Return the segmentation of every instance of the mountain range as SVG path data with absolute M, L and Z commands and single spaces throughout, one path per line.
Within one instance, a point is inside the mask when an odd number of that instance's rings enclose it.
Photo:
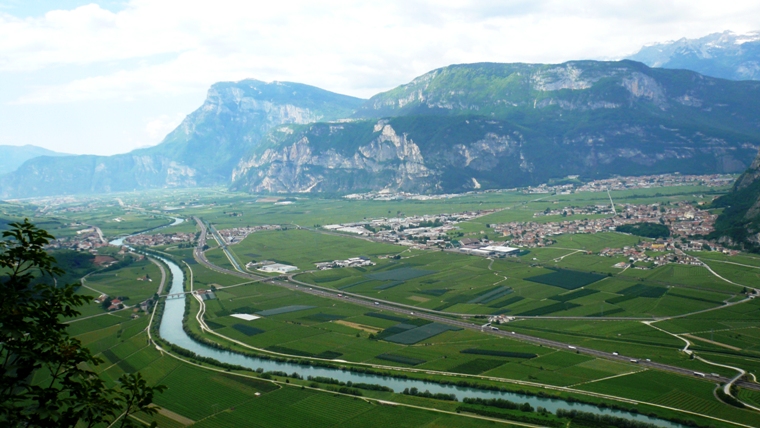
M 27 161 L 16 171 L 0 177 L 0 195 L 5 198 L 195 186 L 221 185 L 252 192 L 347 192 L 383 189 L 430 193 L 532 185 L 576 174 L 586 178 L 673 172 L 690 173 L 739 173 L 748 168 L 760 145 L 760 82 L 716 79 L 690 71 L 652 68 L 636 61 L 573 61 L 562 64 L 512 64 L 486 63 L 453 65 L 432 71 L 394 89 L 363 100 L 296 83 L 249 80 L 213 84 L 203 105 L 189 116 L 157 146 L 113 156 L 40 157 Z
M 32 145 L 15 146 L 7 145 L 0 145 L 0 174 L 5 174 L 14 171 L 28 160 L 41 156 L 68 156 L 68 154 L 53 151 L 40 147 Z
M 158 145 L 124 154 L 109 156 L 79 155 L 55 158 L 40 157 L 29 160 L 17 171 L 0 177 L 0 195 L 4 197 L 23 197 L 125 191 L 154 188 L 207 186 L 229 184 L 231 170 L 275 125 L 306 123 L 335 120 L 350 115 L 364 100 L 297 83 L 278 82 L 268 83 L 249 79 L 234 83 L 224 82 L 212 85 L 202 106 L 192 113 Z
M 637 53 L 627 58 L 655 67 L 692 70 L 708 76 L 734 80 L 760 80 L 760 31 L 747 34 L 736 34 L 729 31 L 721 33 L 715 33 L 696 39 L 689 39 L 683 38 L 677 41 L 665 43 L 660 43 L 644 47 Z

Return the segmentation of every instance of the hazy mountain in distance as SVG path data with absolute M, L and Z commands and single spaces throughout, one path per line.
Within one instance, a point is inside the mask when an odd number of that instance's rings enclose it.
M 238 82 L 225 82 L 214 84 L 209 90 L 204 104 L 191 114 L 158 145 L 113 156 L 73 156 L 54 158 L 49 157 L 34 159 L 15 172 L 0 178 L 0 197 L 26 197 L 65 194 L 135 190 L 151 188 L 204 186 L 229 184 L 232 170 L 242 157 L 249 153 L 269 130 L 280 124 L 299 124 L 336 119 L 349 116 L 364 100 L 338 94 L 304 84 L 284 82 L 267 83 L 249 79 Z
M 32 145 L 17 146 L 7 145 L 0 145 L 0 174 L 5 174 L 14 171 L 28 160 L 40 156 L 66 156 L 67 154 L 53 151 L 40 147 Z
M 637 53 L 627 58 L 655 67 L 674 69 L 687 69 L 708 76 L 734 80 L 760 80 L 760 32 L 741 35 L 728 31 L 721 33 L 714 33 L 698 39 L 689 39 L 683 38 L 677 41 L 656 44 L 644 47 Z

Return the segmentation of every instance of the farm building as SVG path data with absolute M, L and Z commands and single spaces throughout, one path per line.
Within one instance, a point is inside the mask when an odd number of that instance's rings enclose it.
M 272 263 L 274 264 L 269 264 L 256 269 L 263 272 L 272 273 L 287 273 L 298 270 L 298 268 L 294 266 L 277 263 Z
M 515 255 L 521 251 L 517 248 L 502 246 L 493 245 L 491 246 L 487 246 L 482 248 L 482 250 L 489 251 L 496 254 L 501 255 Z

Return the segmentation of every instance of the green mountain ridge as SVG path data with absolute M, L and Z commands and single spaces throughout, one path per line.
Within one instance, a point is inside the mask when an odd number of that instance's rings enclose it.
M 373 96 L 357 110 L 351 123 L 284 126 L 267 136 L 233 172 L 233 189 L 255 192 L 301 192 L 310 191 L 345 192 L 387 189 L 429 193 L 531 185 L 570 175 L 580 175 L 586 178 L 673 172 L 690 173 L 742 172 L 760 145 L 760 106 L 755 97 L 760 94 L 759 82 L 735 82 L 706 77 L 690 71 L 653 69 L 637 62 L 574 61 L 558 65 L 485 63 L 454 65 L 431 71 L 398 88 Z
M 5 198 L 173 187 L 221 185 L 252 192 L 348 192 L 383 189 L 427 193 L 452 192 L 533 185 L 569 175 L 579 175 L 586 179 L 659 173 L 736 173 L 744 171 L 760 147 L 760 82 L 720 80 L 684 70 L 655 69 L 631 60 L 613 62 L 573 61 L 561 64 L 458 64 L 434 70 L 392 90 L 375 95 L 366 101 L 295 83 L 248 81 L 213 84 L 205 102 L 157 146 L 110 157 L 82 156 L 32 159 L 15 172 L 0 178 L 0 195 Z

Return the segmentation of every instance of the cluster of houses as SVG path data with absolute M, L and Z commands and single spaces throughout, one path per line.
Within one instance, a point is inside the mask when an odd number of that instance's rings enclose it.
M 261 225 L 259 226 L 238 227 L 229 229 L 218 230 L 219 235 L 225 240 L 226 244 L 230 245 L 238 243 L 245 239 L 249 235 L 258 231 L 271 230 L 281 230 L 281 225 Z
M 606 215 L 615 214 L 609 204 L 599 205 L 580 207 L 564 207 L 561 209 L 550 209 L 548 208 L 544 211 L 534 213 L 533 217 L 554 216 L 563 216 L 561 217 L 580 215 Z
M 186 243 L 193 243 L 196 239 L 196 233 L 191 233 L 178 232 L 174 233 L 159 233 L 148 235 L 136 235 L 127 237 L 124 241 L 130 244 L 140 246 L 157 246 Z
M 74 235 L 53 240 L 49 244 L 44 247 L 47 249 L 66 249 L 80 251 L 87 251 L 95 254 L 98 248 L 105 247 L 109 244 L 103 240 L 95 228 L 87 228 L 77 231 L 77 235 Z
M 344 260 L 336 260 L 329 262 L 319 262 L 314 265 L 320 270 L 327 270 L 335 268 L 356 267 L 374 266 L 376 263 L 370 261 L 369 258 L 362 256 L 358 257 L 355 257 Z
M 614 230 L 619 226 L 647 222 L 667 225 L 674 235 L 687 237 L 706 235 L 713 231 L 716 216 L 706 211 L 694 207 L 690 204 L 683 202 L 673 205 L 625 205 L 615 216 L 595 219 L 570 220 L 566 221 L 546 223 L 530 222 L 514 222 L 491 225 L 495 232 L 511 237 L 508 243 L 515 246 L 536 247 L 544 247 L 554 243 L 552 237 L 557 235 L 570 234 L 598 233 Z M 575 208 L 568 207 L 553 211 L 562 213 Z M 595 206 L 586 208 L 590 211 L 597 209 Z M 536 215 L 548 215 L 544 212 Z
M 109 305 L 106 309 L 108 311 L 114 311 L 126 308 L 125 307 L 124 301 L 129 298 L 121 296 L 111 299 L 107 294 L 102 294 L 93 301 L 97 304 L 102 304 L 107 301 Z M 149 312 L 152 308 L 155 303 L 155 299 L 156 298 L 152 297 L 141 302 L 136 306 L 134 310 L 137 311 Z M 133 318 L 136 318 L 137 316 L 133 314 Z
M 643 189 L 650 188 L 679 186 L 702 185 L 710 187 L 718 187 L 730 185 L 735 181 L 735 177 L 725 174 L 688 175 L 674 174 L 662 174 L 660 175 L 655 175 L 624 177 L 618 177 L 609 179 L 597 180 L 584 184 L 577 189 L 579 191 L 597 192 L 611 190 Z
M 710 187 L 719 187 L 731 185 L 736 180 L 734 176 L 719 174 L 697 175 L 681 175 L 676 173 L 672 174 L 618 177 L 607 179 L 595 180 L 584 184 L 576 183 L 569 183 L 554 185 L 542 184 L 538 186 L 530 186 L 522 190 L 525 194 L 567 194 L 575 192 L 605 192 L 609 190 L 620 190 L 641 189 L 676 186 L 702 185 Z M 567 176 L 568 180 L 577 180 L 579 176 Z
M 464 195 L 476 192 L 471 192 L 459 194 L 447 194 L 423 195 L 405 192 L 391 192 L 388 190 L 382 190 L 380 191 L 376 191 L 364 193 L 350 194 L 342 197 L 349 200 L 362 200 L 383 201 L 406 200 L 434 200 L 447 199 L 464 196 Z
M 626 246 L 622 248 L 605 248 L 599 252 L 599 256 L 612 257 L 623 256 L 628 258 L 628 261 L 619 262 L 612 267 L 621 268 L 632 267 L 640 269 L 647 269 L 668 264 L 680 264 L 700 266 L 702 263 L 694 257 L 682 253 L 666 252 L 662 254 L 654 255 L 650 255 L 647 251 L 666 251 L 675 249 L 674 243 L 660 244 L 664 247 L 659 250 L 659 244 L 656 250 L 648 247 L 642 241 L 642 245 L 630 246 Z M 645 263 L 645 265 L 635 265 L 635 263 Z

